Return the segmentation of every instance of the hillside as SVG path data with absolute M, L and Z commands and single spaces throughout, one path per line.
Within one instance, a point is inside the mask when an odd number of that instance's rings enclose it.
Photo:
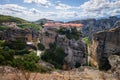
M 0 15 L 0 23 L 5 22 L 11 22 L 22 23 L 26 23 L 29 22 L 20 18 L 10 16 Z
M 54 20 L 50 20 L 45 18 L 41 19 L 40 19 L 34 22 L 37 24 L 39 24 L 43 23 L 44 24 L 48 22 L 54 22 Z
M 30 22 L 23 19 L 11 16 L 0 15 L 0 30 L 3 30 L 8 28 L 11 27 L 24 29 L 29 28 L 33 28 L 37 30 L 40 30 L 41 26 L 36 24 L 37 23 Z

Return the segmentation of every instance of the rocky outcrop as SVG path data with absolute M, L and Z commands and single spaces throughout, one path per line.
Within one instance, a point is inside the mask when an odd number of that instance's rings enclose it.
M 39 35 L 40 39 L 40 42 L 44 45 L 46 49 L 49 49 L 49 45 L 50 43 L 54 43 L 55 42 L 55 38 L 57 34 L 57 29 L 52 27 L 53 28 L 49 27 L 44 27 L 46 28 L 42 28 L 40 32 L 40 37 Z
M 115 77 L 119 80 L 120 80 L 120 56 L 115 55 L 111 55 L 108 59 L 112 68 L 111 69 L 114 74 Z
M 4 22 L 0 25 L 4 26 L 8 26 L 7 27 L 19 29 L 19 28 L 15 22 Z
M 22 29 L 11 28 L 7 29 L 1 32 L 0 35 L 0 40 L 9 40 L 7 41 L 12 40 L 13 40 L 17 38 L 21 38 L 27 42 L 35 41 L 38 37 L 38 32 L 34 29 L 32 28 L 22 30 L 24 29 Z
M 76 67 L 80 67 L 82 65 L 86 65 L 87 63 L 87 52 L 86 45 L 82 40 L 82 33 L 81 32 L 77 32 L 79 33 L 79 40 L 71 39 L 72 40 L 68 39 L 65 35 L 62 35 L 58 34 L 56 42 L 57 46 L 58 47 L 59 47 L 63 48 L 65 52 L 67 55 L 64 60 L 64 63 L 63 68 L 66 69 L 71 69 Z
M 46 49 L 49 49 L 49 44 L 52 43 L 56 43 L 56 47 L 58 47 L 62 48 L 67 56 L 66 56 L 64 60 L 64 64 L 63 66 L 67 68 L 65 69 L 70 69 L 81 66 L 82 65 L 88 64 L 87 63 L 87 52 L 86 45 L 82 40 L 83 35 L 82 34 L 80 30 L 77 32 L 79 38 L 78 40 L 72 39 L 68 39 L 68 37 L 66 37 L 66 34 L 60 34 L 58 30 L 58 28 L 54 27 L 45 27 L 41 29 L 40 34 L 40 42 L 44 45 Z M 63 29 L 65 29 L 66 32 L 66 30 L 68 31 L 72 31 L 70 30 L 74 27 L 68 27 Z
M 120 57 L 120 27 L 112 29 L 105 31 L 96 33 L 93 35 L 92 44 L 92 55 L 91 53 L 92 60 L 91 62 L 92 64 L 93 65 L 100 68 L 101 69 L 107 70 L 111 68 L 110 63 L 109 65 L 108 57 L 112 55 L 119 55 Z M 97 63 L 98 64 L 94 64 L 92 61 L 93 61 Z

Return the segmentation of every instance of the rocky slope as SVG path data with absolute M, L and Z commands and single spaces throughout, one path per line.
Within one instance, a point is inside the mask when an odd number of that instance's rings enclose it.
M 12 73 L 10 70 L 11 68 L 7 68 L 9 69 L 6 68 L 6 70 L 4 74 L 0 73 L 1 80 L 49 80 L 47 79 L 52 80 L 119 80 L 117 77 L 119 76 L 112 74 L 114 73 L 108 72 L 103 72 L 98 70 L 94 68 L 88 67 L 81 67 L 79 68 L 67 71 L 54 71 L 50 73 L 40 74 L 42 73 L 27 73 L 27 71 L 25 75 L 24 73 L 26 72 L 22 71 L 15 70 L 12 68 Z M 8 70 L 10 72 L 7 72 Z
M 109 65 L 108 57 L 112 55 L 119 55 L 120 57 L 120 27 L 116 28 L 115 28 L 105 31 L 96 33 L 93 35 L 92 44 L 92 52 L 91 57 L 92 55 L 92 59 L 91 63 L 96 66 L 100 68 L 101 69 L 107 70 L 111 68 L 110 63 Z

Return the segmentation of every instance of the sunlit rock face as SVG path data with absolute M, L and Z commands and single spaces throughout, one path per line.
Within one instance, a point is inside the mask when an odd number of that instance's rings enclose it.
M 107 70 L 111 68 L 110 63 L 109 65 L 108 57 L 111 55 L 119 55 L 120 57 L 120 27 L 112 29 L 109 29 L 111 30 L 96 33 L 93 35 L 92 44 L 92 52 L 91 56 L 93 60 L 98 64 L 94 65 L 96 64 L 93 64 L 92 60 L 91 62 L 93 65 L 99 67 L 100 69 Z

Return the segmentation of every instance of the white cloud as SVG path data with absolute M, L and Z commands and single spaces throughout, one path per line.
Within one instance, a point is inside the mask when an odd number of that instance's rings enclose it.
M 91 0 L 84 3 L 84 4 L 79 7 L 83 9 L 83 10 L 90 11 L 101 11 L 107 9 L 116 9 L 120 8 L 120 0 L 116 0 L 112 2 L 109 0 Z
M 62 11 L 53 12 L 55 11 L 51 12 L 45 12 L 38 10 L 34 8 L 29 9 L 25 7 L 20 6 L 16 4 L 6 4 L 4 5 L 0 5 L 0 14 L 9 15 L 22 18 L 28 20 L 32 21 L 42 18 L 46 18 L 50 19 L 59 20 L 67 19 L 75 17 L 76 13 L 73 11 L 67 11 L 65 12 L 61 10 Z
M 59 3 L 58 2 L 55 6 L 56 9 L 60 9 L 64 10 L 72 8 L 71 6 L 65 4 Z
M 41 13 L 42 12 L 38 10 L 33 8 L 29 9 L 25 7 L 20 6 L 15 4 L 7 4 L 3 5 L 0 5 L 0 14 L 9 15 L 17 17 L 20 17 L 27 20 L 36 20 Z M 33 17 L 33 18 L 32 19 L 32 17 Z
M 48 0 L 24 0 L 25 3 L 33 3 L 37 4 L 41 6 L 47 7 L 52 5 L 50 1 Z
M 81 5 L 77 7 L 72 6 L 65 4 L 64 4 L 60 2 L 59 1 L 53 4 L 53 3 L 48 0 L 43 0 L 42 4 L 48 4 L 53 6 L 49 8 L 48 7 L 48 11 L 41 11 L 34 8 L 31 8 L 31 9 L 21 6 L 20 6 L 16 4 L 8 4 L 0 5 L 0 14 L 10 15 L 23 18 L 29 20 L 33 21 L 41 18 L 44 18 L 56 20 L 69 20 L 78 19 L 95 18 L 99 18 L 103 17 L 110 16 L 120 15 L 120 0 L 116 0 L 112 1 L 108 0 L 90 0 Z M 31 3 L 38 3 L 40 4 L 42 0 L 24 0 L 24 2 Z M 52 9 L 54 10 L 51 10 Z
M 120 0 L 113 0 L 115 1 L 107 0 L 90 0 L 86 2 L 80 6 L 80 9 L 83 11 L 79 14 L 82 14 L 81 16 L 85 16 L 85 15 L 89 17 L 97 18 L 101 17 L 110 16 L 120 15 Z M 82 13 L 86 13 L 84 14 Z

